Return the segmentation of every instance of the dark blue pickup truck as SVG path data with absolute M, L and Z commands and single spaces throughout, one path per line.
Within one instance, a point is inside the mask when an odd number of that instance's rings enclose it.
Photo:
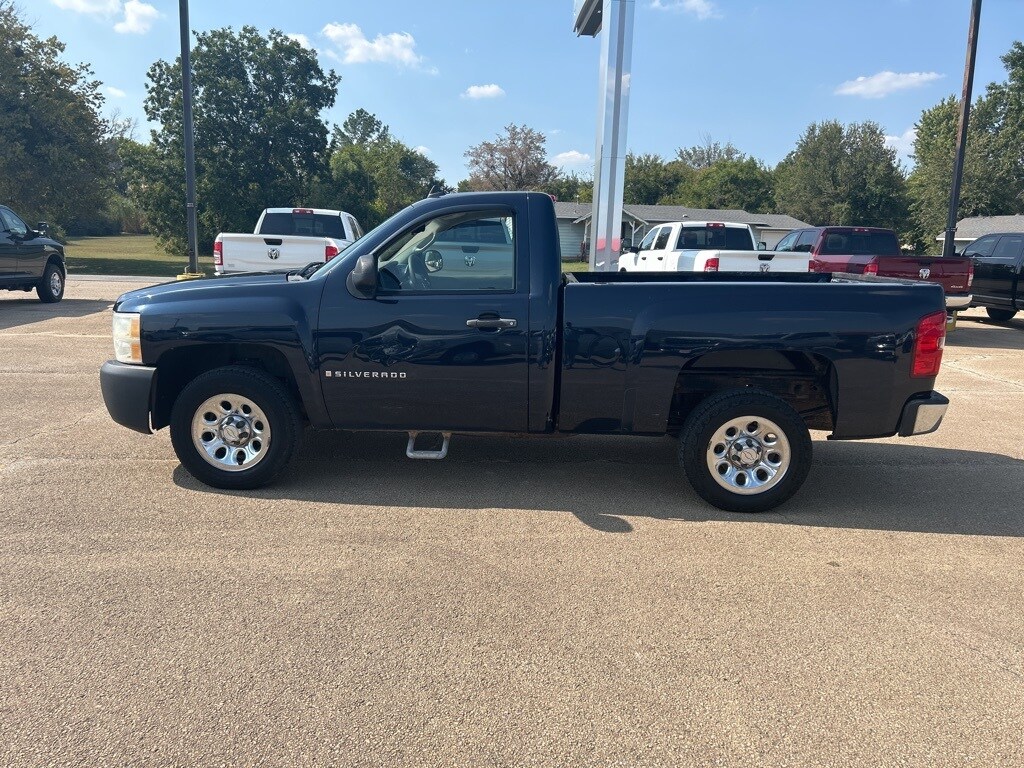
M 362 238 L 331 262 L 292 272 L 255 273 L 141 289 L 121 296 L 114 308 L 115 360 L 102 365 L 101 384 L 106 405 L 115 422 L 145 433 L 170 425 L 173 446 L 184 467 L 205 484 L 244 490 L 264 485 L 282 472 L 305 428 L 408 431 L 410 458 L 444 458 L 451 433 L 678 435 L 680 463 L 698 494 L 726 510 L 754 512 L 772 508 L 792 495 L 805 480 L 811 461 L 810 429 L 827 430 L 835 440 L 923 434 L 937 429 L 949 401 L 932 389 L 942 355 L 946 316 L 939 285 L 836 282 L 828 275 L 561 274 L 557 228 L 551 198 L 541 193 L 470 193 L 431 198 L 414 204 Z

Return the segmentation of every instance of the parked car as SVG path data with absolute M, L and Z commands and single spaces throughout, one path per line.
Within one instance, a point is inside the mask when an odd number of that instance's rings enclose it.
M 35 229 L 30 229 L 21 218 L 6 206 L 0 206 L 0 289 L 30 291 L 35 289 L 40 300 L 46 303 L 58 302 L 63 298 L 67 274 L 64 245 L 46 236 L 47 224 L 41 221 Z
M 192 476 L 216 488 L 245 489 L 266 485 L 286 467 L 307 422 L 318 429 L 407 431 L 409 458 L 444 458 L 452 433 L 679 435 L 679 461 L 698 494 L 722 509 L 751 512 L 773 508 L 794 494 L 807 476 L 813 451 L 809 428 L 828 430 L 836 440 L 930 433 L 938 427 L 949 401 L 933 389 L 942 356 L 946 317 L 940 287 L 923 283 L 861 284 L 809 273 L 752 275 L 698 274 L 560 273 L 558 229 L 550 196 L 534 192 L 458 193 L 418 202 L 391 218 L 332 262 L 295 272 L 239 275 L 196 284 L 174 283 L 132 291 L 116 300 L 113 317 L 115 359 L 101 366 L 101 388 L 107 409 L 116 422 L 143 433 L 169 426 L 175 453 Z M 437 433 L 440 449 L 424 450 L 421 433 Z M 497 243 L 496 223 L 510 241 Z M 384 482 L 399 482 L 399 467 Z
M 313 262 L 329 261 L 362 236 L 363 232 L 357 220 L 350 214 L 338 210 L 303 208 L 267 208 L 261 215 L 252 234 L 220 233 L 214 241 L 214 264 L 217 275 L 237 272 L 297 269 Z
M 726 222 L 687 221 L 666 223 L 651 229 L 637 248 L 628 250 L 619 257 L 619 272 L 808 272 L 809 256 L 791 251 L 783 254 L 772 251 L 760 250 L 752 229 L 746 224 Z
M 838 272 L 927 281 L 941 285 L 944 291 L 947 311 L 952 312 L 969 307 L 971 303 L 971 288 L 974 277 L 974 269 L 970 259 L 959 257 L 915 256 L 903 255 L 895 232 L 890 229 L 867 227 L 834 227 L 805 228 L 793 231 L 777 244 L 776 250 L 804 252 L 809 253 L 811 271 L 822 273 L 834 273 Z
M 1024 308 L 1024 284 L 1021 279 L 1024 268 L 1024 232 L 985 235 L 969 244 L 964 250 L 964 256 L 972 260 L 974 268 L 973 306 L 984 307 L 989 317 L 1000 322 L 1008 321 Z

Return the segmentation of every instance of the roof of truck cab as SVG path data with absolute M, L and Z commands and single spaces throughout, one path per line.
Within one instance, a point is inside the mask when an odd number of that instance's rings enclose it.
M 351 215 L 344 211 L 331 209 L 307 208 L 297 206 L 295 207 L 278 207 L 265 209 L 263 213 L 286 213 L 288 214 L 301 211 L 306 213 L 310 212 L 315 215 L 341 216 L 342 214 Z

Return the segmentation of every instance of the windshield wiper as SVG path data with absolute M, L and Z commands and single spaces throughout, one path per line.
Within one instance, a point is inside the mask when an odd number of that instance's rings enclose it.
M 322 262 L 311 262 L 299 270 L 292 270 L 287 273 L 288 279 L 296 278 L 304 280 L 307 279 L 325 264 Z

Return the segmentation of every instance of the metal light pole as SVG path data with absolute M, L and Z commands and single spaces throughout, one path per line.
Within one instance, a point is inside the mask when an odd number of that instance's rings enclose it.
M 967 140 L 969 118 L 970 114 L 981 7 L 982 0 L 973 0 L 968 35 L 968 46 L 960 109 L 960 114 L 950 201 L 942 255 L 948 257 L 955 255 L 955 235 Z
M 599 113 L 597 126 L 594 190 L 591 230 L 590 267 L 592 271 L 612 271 L 621 250 L 621 237 L 628 114 L 635 0 L 578 0 L 575 4 L 575 30 L 578 35 L 595 36 L 601 34 L 601 52 L 599 80 Z
M 186 184 L 186 218 L 188 245 L 188 266 L 185 273 L 178 275 L 179 279 L 187 279 L 204 276 L 198 270 L 195 167 L 191 64 L 190 57 L 191 39 L 188 0 L 179 0 L 179 11 L 182 79 L 184 147 Z

